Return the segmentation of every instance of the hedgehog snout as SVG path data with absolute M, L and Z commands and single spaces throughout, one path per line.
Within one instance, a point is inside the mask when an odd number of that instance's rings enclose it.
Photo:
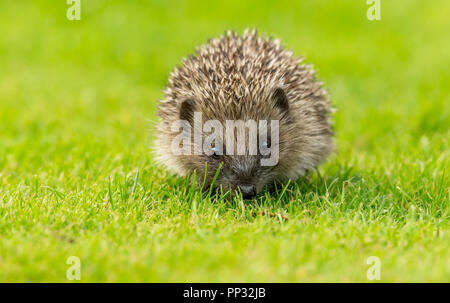
M 248 199 L 253 198 L 256 194 L 256 189 L 254 185 L 250 184 L 239 184 L 237 187 L 239 188 L 241 192 L 244 199 Z

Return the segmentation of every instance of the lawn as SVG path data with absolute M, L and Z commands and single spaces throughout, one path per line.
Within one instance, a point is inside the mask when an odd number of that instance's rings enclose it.
M 450 281 L 449 187 L 450 91 L 450 3 L 446 1 L 381 0 L 381 21 L 369 21 L 366 17 L 367 1 L 188 1 L 82 1 L 80 22 L 66 19 L 67 1 L 8 1 L 0 1 L 0 282 L 68 282 L 69 257 L 74 256 L 81 261 L 80 282 L 255 282 L 354 281 L 367 282 L 368 257 L 379 257 L 381 282 L 420 281 Z M 253 201 L 219 199 L 202 194 L 190 185 L 190 180 L 174 176 L 155 163 L 151 150 L 158 103 L 170 70 L 198 45 L 230 28 L 242 32 L 245 27 L 255 27 L 262 33 L 282 39 L 283 44 L 314 65 L 328 90 L 335 108 L 336 153 L 306 180 L 263 194 Z

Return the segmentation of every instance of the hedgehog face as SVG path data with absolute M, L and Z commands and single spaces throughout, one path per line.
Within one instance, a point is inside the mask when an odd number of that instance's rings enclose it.
M 201 182 L 206 174 L 206 183 L 210 185 L 217 171 L 217 176 L 214 184 L 216 188 L 220 187 L 225 190 L 231 190 L 233 194 L 240 191 L 244 198 L 251 198 L 265 188 L 264 187 L 277 179 L 276 168 L 279 160 L 280 142 L 280 127 L 284 127 L 289 115 L 289 105 L 285 92 L 280 88 L 274 88 L 268 100 L 246 101 L 250 109 L 246 111 L 244 116 L 241 111 L 237 111 L 232 102 L 221 104 L 230 104 L 231 109 L 226 105 L 218 114 L 213 112 L 203 103 L 190 98 L 186 99 L 181 103 L 179 115 L 189 130 L 184 137 L 187 142 L 191 142 L 190 154 L 183 155 L 182 161 L 189 172 L 195 171 Z M 261 102 L 265 104 L 265 110 L 256 110 Z

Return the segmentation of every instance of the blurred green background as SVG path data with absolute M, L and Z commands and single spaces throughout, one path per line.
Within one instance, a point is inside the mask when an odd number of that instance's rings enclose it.
M 0 4 L 0 281 L 66 281 L 67 258 L 73 254 L 82 260 L 82 281 L 367 281 L 365 259 L 374 254 L 382 259 L 382 281 L 450 281 L 450 269 L 448 224 L 449 212 L 449 185 L 448 170 L 450 114 L 450 3 L 444 0 L 426 1 L 381 0 L 381 21 L 368 21 L 366 0 L 318 1 L 120 1 L 81 0 L 81 21 L 68 21 L 66 1 L 24 1 L 2 0 Z M 188 180 L 180 180 L 154 164 L 150 151 L 157 104 L 171 69 L 199 45 L 229 29 L 241 32 L 248 27 L 257 28 L 260 33 L 279 38 L 285 46 L 314 65 L 330 93 L 332 102 L 338 110 L 335 116 L 337 152 L 307 183 L 294 184 L 279 198 L 267 194 L 253 204 L 245 205 L 240 201 L 217 205 L 200 197 L 190 189 Z

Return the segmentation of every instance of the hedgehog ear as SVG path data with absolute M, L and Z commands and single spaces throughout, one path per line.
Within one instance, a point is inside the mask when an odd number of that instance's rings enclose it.
M 193 99 L 186 99 L 181 103 L 179 116 L 181 120 L 185 120 L 192 124 L 194 116 L 194 112 L 195 104 Z
M 289 109 L 289 103 L 286 95 L 283 89 L 278 87 L 273 91 L 271 98 L 272 103 L 273 101 L 273 106 L 281 110 L 281 112 L 287 112 Z

